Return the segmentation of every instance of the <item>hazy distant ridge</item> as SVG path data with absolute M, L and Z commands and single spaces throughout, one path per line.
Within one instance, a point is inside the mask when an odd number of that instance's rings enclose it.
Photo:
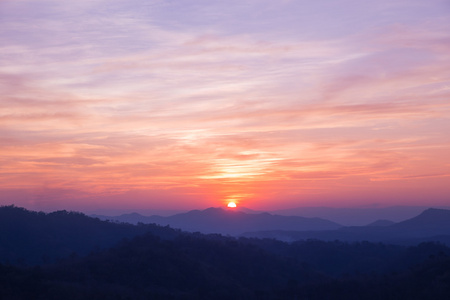
M 106 219 L 135 224 L 139 222 L 146 223 L 153 223 L 165 226 L 168 225 L 174 228 L 179 228 L 186 231 L 208 233 L 218 233 L 223 234 L 238 235 L 244 232 L 262 230 L 299 230 L 304 231 L 327 230 L 333 230 L 342 227 L 341 225 L 331 221 L 319 218 L 309 218 L 297 216 L 283 216 L 266 213 L 246 213 L 242 211 L 238 211 L 218 208 L 210 208 L 203 210 L 195 210 L 169 217 L 151 216 L 146 217 L 138 214 L 127 214 L 115 217 L 97 216 L 101 219 Z
M 343 227 L 336 230 L 312 231 L 270 231 L 248 232 L 243 235 L 249 237 L 270 238 L 274 238 L 291 241 L 305 239 L 335 240 L 350 241 L 361 241 L 384 242 L 406 244 L 413 244 L 423 241 L 440 241 L 450 245 L 450 210 L 438 209 L 431 208 L 424 211 L 416 217 L 401 222 L 386 226 L 359 226 Z
M 325 219 L 347 226 L 362 226 L 381 220 L 390 220 L 396 222 L 400 222 L 415 217 L 430 207 L 428 206 L 391 206 L 389 207 L 369 207 L 365 208 L 357 207 L 335 208 L 331 207 L 303 207 L 272 211 L 271 213 L 279 215 L 290 216 L 317 217 Z M 444 209 L 450 209 L 447 205 L 435 208 Z

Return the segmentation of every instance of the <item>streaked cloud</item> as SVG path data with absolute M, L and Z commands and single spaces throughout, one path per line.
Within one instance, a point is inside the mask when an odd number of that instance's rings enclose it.
M 79 1 L 68 3 L 52 0 L 2 0 L 0 5 L 0 141 L 0 200 L 4 205 L 13 202 L 27 207 L 92 209 L 100 207 L 191 208 L 217 206 L 230 199 L 255 208 L 267 208 L 276 201 L 277 208 L 307 205 L 349 205 L 367 201 L 385 204 L 430 201 L 440 204 L 449 195 L 450 107 L 450 36 L 448 32 L 450 8 L 445 1 L 390 1 L 367 2 L 344 0 L 334 2 L 316 1 L 121 1 Z

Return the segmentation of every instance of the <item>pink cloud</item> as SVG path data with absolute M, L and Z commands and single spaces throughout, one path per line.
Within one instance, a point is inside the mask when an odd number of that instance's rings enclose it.
M 0 22 L 0 36 L 5 43 L 0 49 L 0 192 L 16 198 L 18 202 L 33 205 L 86 207 L 107 206 L 123 207 L 130 202 L 135 207 L 214 206 L 227 198 L 261 207 L 277 199 L 277 205 L 296 206 L 306 203 L 353 203 L 365 196 L 388 202 L 400 194 L 402 199 L 416 196 L 412 191 L 428 192 L 433 185 L 436 200 L 448 194 L 449 102 L 450 61 L 447 13 L 441 9 L 439 0 L 426 5 L 417 1 L 364 3 L 337 2 L 333 4 L 268 3 L 264 7 L 249 3 L 222 4 L 209 2 L 193 7 L 187 4 L 182 15 L 177 9 L 179 3 L 173 2 L 139 11 L 131 3 L 119 1 L 99 20 L 95 8 L 98 3 L 86 1 L 62 4 L 50 1 L 33 11 L 30 1 L 3 1 L 5 9 Z

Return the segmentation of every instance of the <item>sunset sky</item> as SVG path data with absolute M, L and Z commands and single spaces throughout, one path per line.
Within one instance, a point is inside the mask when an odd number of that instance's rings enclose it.
M 450 2 L 446 0 L 389 0 L 371 1 L 349 0 L 278 0 L 76 0 L 0 0 L 0 205 L 13 204 L 39 210 L 65 209 L 87 211 L 103 209 L 200 209 L 225 205 L 229 200 L 246 207 L 269 210 L 306 206 L 346 207 L 350 206 L 435 205 L 450 204 Z

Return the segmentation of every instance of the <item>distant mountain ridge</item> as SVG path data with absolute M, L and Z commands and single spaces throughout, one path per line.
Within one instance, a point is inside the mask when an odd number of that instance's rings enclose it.
M 413 218 L 404 221 L 396 224 L 395 227 L 401 228 L 402 227 L 408 227 L 410 228 L 415 227 L 415 229 L 420 229 L 420 227 L 425 226 L 432 228 L 440 228 L 438 227 L 450 228 L 450 210 L 443 209 L 429 208 L 417 216 Z
M 153 221 L 157 221 L 161 224 L 191 232 L 219 233 L 239 236 L 265 238 L 274 238 L 287 241 L 305 240 L 310 239 L 329 241 L 337 240 L 350 242 L 363 241 L 410 245 L 431 241 L 440 241 L 450 246 L 450 210 L 436 209 L 427 209 L 417 216 L 405 221 L 385 226 L 361 226 L 343 227 L 338 224 L 322 219 L 314 218 L 291 217 L 272 215 L 268 213 L 252 214 L 231 210 L 210 208 L 205 210 L 197 210 L 169 217 L 154 216 Z M 162 239 L 168 240 L 175 239 L 182 231 L 151 224 L 141 224 L 137 226 L 124 223 L 106 222 L 75 212 L 60 211 L 51 213 L 35 212 L 12 206 L 0 207 L 0 262 L 20 263 L 21 258 L 26 263 L 34 264 L 50 261 L 73 254 L 83 255 L 94 249 L 108 248 L 123 239 L 150 232 Z M 126 217 L 149 218 L 136 214 L 127 214 Z M 245 229 L 247 233 L 241 234 Z
M 450 244 L 450 210 L 430 208 L 421 213 L 417 216 L 401 222 L 386 226 L 359 226 L 343 227 L 336 230 L 312 231 L 270 231 L 248 232 L 242 235 L 247 237 L 270 238 L 274 238 L 287 241 L 306 239 L 335 240 L 350 241 L 363 241 L 397 243 L 413 244 L 424 241 L 440 241 L 447 244 Z
M 400 222 L 415 217 L 431 206 L 391 206 L 389 207 L 308 207 L 303 207 L 280 210 L 272 211 L 273 214 L 294 216 L 313 217 L 317 217 L 325 219 L 347 226 L 363 226 L 381 219 L 390 220 L 396 222 Z M 439 206 L 438 209 L 450 209 L 450 206 Z
M 262 230 L 300 230 L 304 231 L 309 230 L 331 230 L 339 228 L 343 226 L 334 222 L 319 218 L 308 218 L 297 216 L 284 216 L 274 215 L 267 213 L 258 213 L 254 211 L 250 213 L 232 209 L 214 208 L 213 207 L 203 210 L 193 210 L 188 212 L 167 217 L 155 216 L 150 216 L 146 217 L 138 214 L 128 214 L 115 217 L 95 216 L 101 219 L 106 220 L 106 219 L 136 224 L 137 222 L 148 223 L 153 223 L 164 226 L 168 225 L 174 228 L 178 228 L 186 231 L 208 233 L 215 233 L 237 235 L 247 231 Z

